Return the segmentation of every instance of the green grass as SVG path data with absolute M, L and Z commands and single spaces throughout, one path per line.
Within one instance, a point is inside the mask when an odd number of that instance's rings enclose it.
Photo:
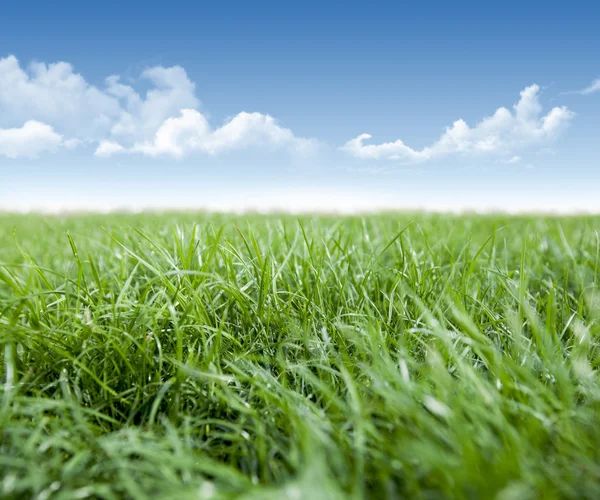
M 0 478 L 0 497 L 15 498 L 333 499 L 338 498 L 600 498 L 600 355 L 600 217 L 556 218 L 418 215 L 386 215 L 361 218 L 189 215 L 84 216 L 80 217 L 0 216 Z

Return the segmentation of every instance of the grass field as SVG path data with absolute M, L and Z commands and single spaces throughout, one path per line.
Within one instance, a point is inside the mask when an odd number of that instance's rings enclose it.
M 600 217 L 557 218 L 418 215 L 382 215 L 363 218 L 189 215 L 76 216 L 68 217 L 0 216 L 0 333 L 1 387 L 0 496 L 14 498 L 334 499 L 339 498 L 600 498 L 600 354 Z

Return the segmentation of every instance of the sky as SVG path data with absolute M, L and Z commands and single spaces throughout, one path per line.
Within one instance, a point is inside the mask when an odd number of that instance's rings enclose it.
M 592 2 L 368 2 L 167 2 L 67 2 L 12 2 L 3 4 L 0 19 L 0 211 L 24 211 L 180 209 L 317 211 L 354 212 L 396 209 L 600 212 L 600 29 L 600 5 Z

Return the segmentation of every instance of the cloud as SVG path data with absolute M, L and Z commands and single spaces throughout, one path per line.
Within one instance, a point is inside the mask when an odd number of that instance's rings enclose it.
M 358 158 L 376 160 L 382 159 L 393 160 L 400 160 L 407 163 L 420 162 L 456 155 L 509 155 L 515 151 L 528 147 L 542 144 L 553 139 L 568 125 L 574 114 L 565 107 L 555 107 L 542 117 L 543 109 L 539 101 L 539 85 L 532 85 L 520 92 L 520 99 L 513 107 L 513 111 L 501 106 L 493 115 L 483 119 L 472 128 L 462 119 L 455 121 L 434 144 L 419 150 L 409 147 L 401 140 L 379 144 L 365 144 L 365 141 L 371 139 L 371 135 L 363 134 L 349 141 L 340 148 Z
M 96 144 L 95 156 L 106 157 L 120 153 L 130 153 L 178 158 L 191 154 L 219 155 L 231 151 L 250 149 L 269 152 L 284 151 L 298 155 L 314 151 L 319 141 L 297 136 L 268 114 L 256 112 L 241 112 L 219 127 L 213 128 L 201 110 L 195 84 L 181 66 L 146 68 L 137 81 L 124 82 L 118 74 L 105 78 L 103 86 L 92 85 L 67 62 L 46 63 L 34 62 L 24 69 L 15 56 L 0 58 L 0 126 L 4 139 L 3 151 L 18 156 L 38 157 L 44 151 L 74 148 L 81 144 Z M 511 110 L 503 107 L 471 128 L 464 120 L 457 120 L 431 145 L 422 149 L 413 149 L 401 140 L 379 144 L 370 144 L 371 135 L 363 133 L 340 148 L 358 158 L 376 160 L 395 160 L 406 163 L 416 163 L 452 156 L 493 154 L 510 158 L 519 150 L 533 146 L 541 147 L 558 135 L 575 115 L 565 107 L 555 107 L 544 115 L 539 99 L 539 86 L 533 85 L 521 91 L 521 97 Z M 30 154 L 21 148 L 28 133 L 37 134 L 43 147 L 33 147 Z M 14 138 L 15 144 L 11 146 L 6 138 Z M 146 87 L 144 91 L 135 90 L 138 85 Z
M 26 121 L 51 124 L 51 129 L 59 138 L 58 143 L 68 150 L 82 143 L 96 143 L 95 156 L 107 157 L 117 153 L 133 152 L 153 156 L 181 157 L 193 152 L 215 155 L 226 151 L 247 148 L 262 148 L 268 151 L 283 149 L 295 152 L 307 152 L 317 141 L 295 137 L 291 130 L 282 127 L 268 114 L 243 112 L 213 131 L 204 115 L 199 111 L 200 101 L 195 93 L 197 87 L 181 66 L 147 68 L 140 74 L 140 82 L 150 87 L 144 93 L 138 92 L 133 86 L 123 82 L 118 74 L 105 78 L 104 89 L 91 85 L 67 62 L 57 62 L 52 64 L 34 63 L 23 69 L 15 56 L 0 59 L 0 127 L 17 127 Z M 15 132 L 5 132 L 6 137 L 13 137 Z
M 108 156 L 109 154 L 127 152 L 140 153 L 150 156 L 169 156 L 180 158 L 189 153 L 198 152 L 214 155 L 227 151 L 256 147 L 269 150 L 286 149 L 300 153 L 313 151 L 317 144 L 314 140 L 296 137 L 291 130 L 281 127 L 273 117 L 259 113 L 240 113 L 219 128 L 212 130 L 206 118 L 195 109 L 182 109 L 179 117 L 169 118 L 158 128 L 152 141 L 138 142 L 128 149 L 117 143 L 101 143 L 95 154 L 99 156 Z
M 178 66 L 148 68 L 139 77 L 150 84 L 150 88 L 143 97 L 130 86 L 121 83 L 118 75 L 107 77 L 104 90 L 91 85 L 66 62 L 59 62 L 51 64 L 33 63 L 25 71 L 13 55 L 0 60 L 0 114 L 2 121 L 14 125 L 30 119 L 50 123 L 66 135 L 83 139 L 105 139 L 109 136 L 121 138 L 143 139 L 152 136 L 165 119 L 178 114 L 182 108 L 195 108 L 200 104 L 195 94 L 195 85 L 188 77 L 184 69 Z
M 64 135 L 83 139 L 103 134 L 114 120 L 118 118 L 121 108 L 118 100 L 95 87 L 88 84 L 82 76 L 74 72 L 70 64 L 61 61 L 53 64 L 32 63 L 27 70 L 22 69 L 17 59 L 13 55 L 0 60 L 0 126 L 17 126 L 30 119 L 51 124 Z
M 516 155 L 512 157 L 505 162 L 508 164 L 515 164 L 521 162 L 522 158 L 521 157 Z
M 594 80 L 591 84 L 584 88 L 583 89 L 565 92 L 562 93 L 564 94 L 573 94 L 588 95 L 593 93 L 600 92 L 600 78 Z
M 402 140 L 374 145 L 375 144 L 365 144 L 363 142 L 372 138 L 370 134 L 364 133 L 353 139 L 347 142 L 341 149 L 357 157 L 367 159 L 373 159 L 377 160 L 382 158 L 395 159 L 403 158 L 409 160 L 417 160 L 421 159 L 421 153 L 405 145 Z
M 0 129 L 0 156 L 4 156 L 12 159 L 23 158 L 37 158 L 42 152 L 53 152 L 63 145 L 62 136 L 56 133 L 52 127 L 48 125 L 34 120 L 29 120 L 22 127 L 16 128 Z M 66 146 L 71 147 L 68 143 Z
M 107 157 L 112 155 L 116 153 L 126 152 L 127 150 L 120 144 L 114 141 L 106 140 L 101 141 L 94 154 L 99 157 Z
M 112 76 L 106 79 L 107 93 L 119 99 L 123 107 L 117 121 L 112 126 L 110 130 L 112 136 L 124 140 L 138 140 L 151 137 L 163 123 L 167 119 L 178 115 L 182 109 L 190 108 L 195 109 L 201 103 L 195 95 L 195 85 L 189 78 L 184 69 L 178 66 L 168 68 L 160 67 L 149 68 L 142 73 L 141 79 L 149 82 L 154 85 L 143 98 L 130 86 L 121 84 L 118 76 Z

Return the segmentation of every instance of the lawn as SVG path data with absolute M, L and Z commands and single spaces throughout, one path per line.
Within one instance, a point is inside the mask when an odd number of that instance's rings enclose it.
M 600 498 L 600 275 L 600 217 L 527 217 L 411 214 L 358 217 L 227 216 L 202 214 L 58 216 L 0 216 L 0 496 L 7 498 L 66 499 L 80 498 L 271 499 L 402 498 Z

